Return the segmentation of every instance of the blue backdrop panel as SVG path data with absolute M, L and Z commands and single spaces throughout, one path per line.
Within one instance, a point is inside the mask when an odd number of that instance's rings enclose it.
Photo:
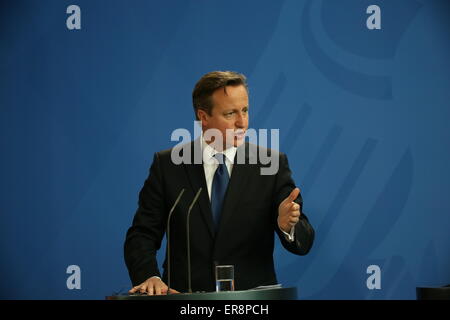
M 169 136 L 176 127 L 193 131 L 192 88 L 201 75 L 212 70 L 236 70 L 249 76 L 251 128 L 280 128 L 280 147 L 288 156 L 295 180 L 304 194 L 304 209 L 316 230 L 316 242 L 310 254 L 301 258 L 284 251 L 278 242 L 274 254 L 280 284 L 298 287 L 300 299 L 415 299 L 415 286 L 440 286 L 450 283 L 450 147 L 450 58 L 450 3 L 445 0 L 361 0 L 209 1 L 205 0 L 153 1 L 31 0 L 27 1 L 3 1 L 0 6 L 0 208 L 1 268 L 0 298 L 27 299 L 100 299 L 116 291 L 129 289 L 130 283 L 123 259 L 123 241 L 136 209 L 138 193 L 146 177 L 154 152 L 174 145 Z M 74 3 L 81 9 L 81 29 L 68 30 L 66 9 Z M 71 265 L 81 267 L 80 289 L 68 289 L 66 268 Z M 368 29 L 366 22 L 372 13 L 365 13 L 370 4 L 380 7 L 381 29 Z M 380 288 L 369 289 L 367 268 L 372 265 L 380 266 Z M 161 263 L 164 252 L 158 254 Z

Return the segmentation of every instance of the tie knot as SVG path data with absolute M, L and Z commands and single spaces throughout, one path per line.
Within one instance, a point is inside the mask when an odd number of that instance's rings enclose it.
M 218 153 L 214 155 L 214 156 L 219 163 L 220 164 L 224 164 L 225 162 L 225 157 L 223 153 Z

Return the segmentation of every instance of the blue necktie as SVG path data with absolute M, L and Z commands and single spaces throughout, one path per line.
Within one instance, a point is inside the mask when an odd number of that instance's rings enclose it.
M 219 161 L 219 165 L 215 172 L 212 185 L 211 198 L 211 205 L 213 216 L 214 224 L 215 222 L 216 232 L 220 221 L 220 217 L 222 209 L 226 191 L 229 180 L 229 174 L 225 162 L 225 156 L 221 153 L 217 153 L 214 157 Z

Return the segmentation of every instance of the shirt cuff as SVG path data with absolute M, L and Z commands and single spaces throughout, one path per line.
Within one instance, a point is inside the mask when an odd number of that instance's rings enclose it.
M 288 233 L 284 231 L 280 228 L 280 229 L 283 233 L 285 237 L 285 239 L 289 242 L 293 242 L 294 240 L 295 226 L 291 227 L 290 233 Z

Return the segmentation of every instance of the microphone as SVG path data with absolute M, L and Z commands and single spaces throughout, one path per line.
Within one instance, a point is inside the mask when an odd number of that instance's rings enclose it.
M 167 220 L 167 252 L 168 280 L 168 287 L 166 295 L 167 294 L 168 295 L 170 291 L 170 281 L 171 277 L 170 266 L 170 257 L 171 259 L 170 252 L 170 221 L 172 214 L 174 210 L 181 198 L 185 190 L 184 187 L 180 192 L 172 207 L 169 212 Z
M 188 210 L 187 217 L 187 226 L 186 224 L 187 230 L 186 229 L 187 239 L 187 243 L 188 273 L 188 292 L 192 294 L 191 279 L 191 271 L 190 250 L 190 226 L 189 228 L 190 222 L 190 214 L 193 207 L 199 197 L 200 194 L 202 190 L 201 186 L 195 196 Z

